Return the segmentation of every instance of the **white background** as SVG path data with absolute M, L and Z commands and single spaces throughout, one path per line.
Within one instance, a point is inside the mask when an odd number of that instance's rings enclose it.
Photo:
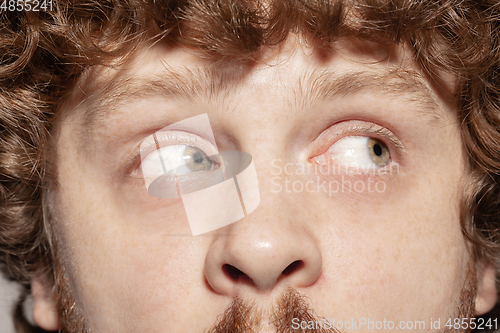
M 19 289 L 17 285 L 13 283 L 7 281 L 0 275 L 0 333 L 14 333 L 13 325 L 11 312 L 19 293 Z

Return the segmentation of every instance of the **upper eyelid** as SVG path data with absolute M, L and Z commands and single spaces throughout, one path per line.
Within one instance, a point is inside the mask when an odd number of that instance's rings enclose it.
M 175 140 L 182 141 L 183 144 L 198 144 L 201 138 L 196 134 L 183 131 L 174 130 L 170 131 L 163 131 L 160 130 L 148 136 L 141 142 L 140 147 L 140 154 L 144 150 L 148 150 L 153 147 L 156 147 L 156 143 L 165 143 L 169 141 L 167 140 L 173 141 Z M 155 139 L 151 142 L 143 149 L 142 145 L 146 142 L 147 138 L 148 139 L 152 137 Z M 162 135 L 162 132 L 166 132 L 166 135 Z
M 309 160 L 324 153 L 333 145 L 337 142 L 346 137 L 353 136 L 367 136 L 372 135 L 376 138 L 381 140 L 386 143 L 390 143 L 389 147 L 390 151 L 395 150 L 397 156 L 403 157 L 407 154 L 403 143 L 398 139 L 394 133 L 385 127 L 374 123 L 369 123 L 358 120 L 349 120 L 348 121 L 344 121 L 332 125 L 321 133 L 313 142 L 319 141 L 319 148 L 307 159 Z
M 387 129 L 383 127 L 379 127 L 373 124 L 368 127 L 369 128 L 363 129 L 367 132 L 369 132 L 379 136 L 386 139 L 395 147 L 398 152 L 403 154 L 405 152 L 405 148 L 403 144 L 398 140 L 392 132 Z
M 212 153 L 218 153 L 217 149 L 213 145 L 210 141 L 197 134 L 185 131 L 177 130 L 162 131 L 160 130 L 147 137 L 142 141 L 140 145 L 139 152 L 143 154 L 144 150 L 148 151 L 152 148 L 156 148 L 156 143 L 171 143 L 177 141 L 174 145 L 192 145 L 199 148 L 204 148 L 208 150 L 211 150 L 208 156 L 212 155 Z M 143 150 L 142 146 L 150 137 L 154 137 L 155 139 L 147 144 Z
M 199 148 L 203 146 L 207 149 L 207 144 L 211 144 L 211 142 L 202 137 L 197 134 L 185 131 L 177 130 L 164 131 L 159 130 L 149 135 L 139 144 L 138 151 L 126 164 L 125 169 L 127 174 L 131 174 L 140 167 L 143 155 L 148 156 L 149 154 L 157 149 L 156 143 L 162 144 L 163 143 L 172 143 L 173 140 L 183 141 L 172 145 L 192 145 Z M 143 148 L 142 146 L 146 140 L 153 137 L 154 135 L 157 140 L 153 140 Z M 166 137 L 166 136 L 170 136 L 170 142 Z M 208 154 L 206 155 L 210 156 L 213 154 Z M 167 145 L 159 147 L 162 148 Z M 215 147 L 212 148 L 216 151 Z M 166 134 L 160 134 L 163 132 Z

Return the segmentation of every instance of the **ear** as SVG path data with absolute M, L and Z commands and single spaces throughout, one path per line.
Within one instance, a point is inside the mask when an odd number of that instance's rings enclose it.
M 478 277 L 478 286 L 477 293 L 475 301 L 475 307 L 476 315 L 479 316 L 485 314 L 493 309 L 497 301 L 496 274 L 495 268 L 492 264 L 488 264 L 490 265 L 485 266 L 481 273 Z
M 57 308 L 57 300 L 52 288 L 47 288 L 47 284 L 43 282 L 43 280 L 37 277 L 34 277 L 31 282 L 31 290 L 34 301 L 33 312 L 33 318 L 37 325 L 41 328 L 48 331 L 55 331 L 60 329 L 60 320 Z

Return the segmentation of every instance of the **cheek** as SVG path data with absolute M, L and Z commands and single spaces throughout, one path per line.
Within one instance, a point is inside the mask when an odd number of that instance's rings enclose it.
M 433 170 L 435 174 L 425 171 L 418 176 L 409 175 L 399 184 L 388 182 L 388 192 L 378 200 L 362 198 L 359 202 L 341 206 L 331 203 L 325 211 L 337 213 L 322 214 L 321 219 L 330 223 L 323 224 L 326 230 L 323 234 L 323 254 L 325 271 L 320 290 L 330 290 L 326 299 L 318 302 L 318 308 L 330 309 L 330 313 L 321 313 L 321 315 L 347 319 L 360 317 L 381 320 L 427 320 L 449 316 L 455 312 L 465 276 L 469 256 L 459 221 L 459 187 L 449 185 L 456 183 L 461 174 Z
M 194 240 L 181 233 L 173 235 L 162 232 L 165 228 L 158 227 L 158 232 L 154 233 L 147 214 L 123 217 L 118 210 L 111 209 L 112 205 L 107 204 L 105 190 L 92 196 L 79 196 L 78 208 L 70 209 L 73 196 L 67 195 L 62 206 L 67 208 L 62 216 L 67 223 L 62 227 L 64 231 L 64 239 L 61 243 L 61 251 L 64 255 L 63 262 L 68 270 L 68 274 L 73 285 L 77 304 L 83 307 L 85 313 L 94 327 L 98 327 L 104 331 L 116 329 L 116 319 L 120 318 L 120 327 L 132 330 L 153 332 L 158 329 L 158 322 L 175 328 L 191 321 L 178 311 L 189 303 L 195 304 L 206 287 L 198 282 L 202 280 L 204 259 L 208 245 L 203 238 Z M 161 220 L 163 224 L 172 223 L 177 214 L 164 215 Z M 193 306 L 190 310 L 196 313 L 197 308 Z M 141 229 L 141 224 L 150 225 Z
M 139 210 L 136 206 L 116 198 L 115 187 L 108 184 L 101 174 L 84 167 L 85 161 L 68 149 L 62 149 L 59 176 L 60 189 L 56 196 L 58 221 L 56 226 L 60 259 L 67 272 L 77 304 L 82 307 L 92 326 L 112 330 L 116 329 L 116 318 L 122 318 L 124 331 L 137 325 L 136 331 L 144 331 L 149 324 L 165 321 L 165 316 L 176 312 L 187 302 L 197 300 L 192 278 L 203 273 L 204 249 L 203 238 L 194 244 L 192 239 L 185 237 L 189 229 L 182 206 L 172 202 L 158 210 L 158 202 Z M 181 316 L 169 316 L 168 325 L 191 322 Z
M 375 198 L 361 197 L 359 203 L 352 197 L 320 199 L 318 193 L 302 193 L 295 206 L 286 200 L 284 210 L 296 210 L 297 223 L 308 222 L 321 245 L 324 271 L 318 284 L 314 301 L 320 315 L 343 319 L 356 318 L 426 320 L 449 314 L 460 289 L 468 257 L 458 221 L 458 188 L 451 186 L 461 176 L 438 167 L 440 160 L 418 175 L 404 175 L 404 179 L 387 184 L 387 192 Z M 113 327 L 112 318 L 122 318 L 130 331 L 154 331 L 151 323 L 165 321 L 166 314 L 170 325 L 192 322 L 193 314 L 202 310 L 195 304 L 204 304 L 200 297 L 208 288 L 203 283 L 203 266 L 209 243 L 202 238 L 186 240 L 189 229 L 182 205 L 177 201 L 134 202 L 132 194 L 117 195 L 117 187 L 112 186 L 98 173 L 84 167 L 85 161 L 67 148 L 61 155 L 59 204 L 62 223 L 58 225 L 62 235 L 61 244 L 62 259 L 75 286 L 76 298 L 97 327 Z M 179 311 L 184 305 L 190 311 Z

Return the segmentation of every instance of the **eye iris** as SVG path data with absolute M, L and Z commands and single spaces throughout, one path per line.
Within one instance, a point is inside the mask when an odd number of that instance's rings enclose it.
M 212 167 L 212 162 L 204 152 L 197 148 L 191 146 L 187 146 L 184 152 L 184 159 L 186 162 L 186 166 L 192 171 L 210 170 Z
M 203 157 L 201 153 L 199 152 L 195 152 L 192 157 L 193 158 L 195 163 L 199 164 L 203 162 Z
M 370 151 L 370 155 L 371 159 L 377 166 L 381 166 L 381 167 L 385 166 L 389 163 L 390 159 L 389 149 L 387 147 L 384 143 L 378 140 L 373 138 L 369 138 L 368 141 L 368 147 Z

